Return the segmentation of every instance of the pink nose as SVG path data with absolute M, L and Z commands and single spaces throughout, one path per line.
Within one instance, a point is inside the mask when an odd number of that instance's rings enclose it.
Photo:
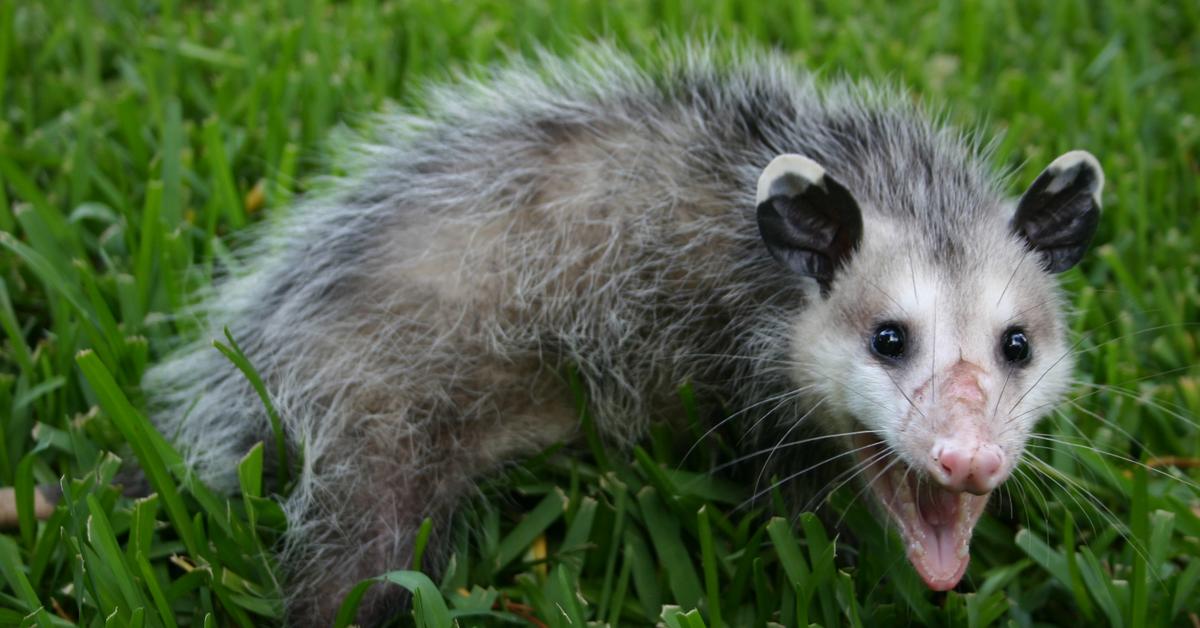
M 1003 451 L 995 444 L 964 443 L 948 439 L 938 439 L 931 451 L 931 458 L 928 467 L 935 480 L 947 489 L 955 491 L 965 491 L 979 495 L 986 494 L 995 488 L 1002 480 L 1005 458 Z

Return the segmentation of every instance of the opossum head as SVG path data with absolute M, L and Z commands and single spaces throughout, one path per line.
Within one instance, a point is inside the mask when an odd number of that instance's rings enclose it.
M 1074 363 L 1055 274 L 1074 266 L 1087 248 L 1098 223 L 1103 175 L 1094 156 L 1075 150 L 1051 162 L 1015 205 L 1000 198 L 970 201 L 976 206 L 925 208 L 922 216 L 871 206 L 814 161 L 798 155 L 779 155 L 763 172 L 758 184 L 757 217 L 765 248 L 787 269 L 811 280 L 813 296 L 795 317 L 791 350 L 792 379 L 853 453 L 854 470 L 903 537 L 909 559 L 929 587 L 940 591 L 955 587 L 967 568 L 971 533 L 992 491 L 1014 471 L 1036 421 L 1061 401 Z

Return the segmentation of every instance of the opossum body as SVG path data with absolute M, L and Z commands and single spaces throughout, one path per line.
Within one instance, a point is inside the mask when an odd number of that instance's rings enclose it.
M 803 432 L 828 434 L 902 534 L 912 564 L 931 588 L 953 588 L 967 567 L 969 535 L 991 491 L 1016 465 L 1034 421 L 1060 399 L 1073 364 L 1064 341 L 1063 301 L 1053 275 L 1077 263 L 1096 228 L 1103 174 L 1088 153 L 1071 152 L 1052 163 L 1014 206 L 976 141 L 926 116 L 899 92 L 840 82 L 820 87 L 778 55 L 748 54 L 727 58 L 696 49 L 681 50 L 647 70 L 605 48 L 587 48 L 585 61 L 544 60 L 495 72 L 488 80 L 430 89 L 427 114 L 385 116 L 373 141 L 358 144 L 351 174 L 299 206 L 251 249 L 249 271 L 218 286 L 203 306 L 215 338 L 226 325 L 264 379 L 294 452 L 305 452 L 296 487 L 285 504 L 290 526 L 281 557 L 286 568 L 288 617 L 298 625 L 327 624 L 349 586 L 364 578 L 408 565 L 413 534 L 426 516 L 442 525 L 481 475 L 575 434 L 578 420 L 561 373 L 568 364 L 578 369 L 603 434 L 616 443 L 633 442 L 687 381 L 701 398 L 722 402 L 762 442 L 786 444 Z M 263 406 L 242 375 L 204 339 L 151 371 L 147 378 L 157 426 L 187 451 L 191 465 L 208 483 L 235 492 L 237 461 L 253 443 L 272 438 Z M 398 592 L 377 587 L 367 599 L 359 620 L 376 623 L 395 608 Z M 817 450 L 805 445 L 774 450 L 770 465 L 800 469 L 817 462 Z

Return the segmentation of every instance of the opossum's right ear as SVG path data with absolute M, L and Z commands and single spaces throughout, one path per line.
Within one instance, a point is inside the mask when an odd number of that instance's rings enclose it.
M 1064 154 L 1053 161 L 1037 178 L 1019 201 L 1010 223 L 1013 232 L 1024 239 L 1032 249 L 1039 253 L 1045 270 L 1054 273 L 1060 273 L 1074 266 L 1082 258 L 1096 231 L 1099 222 L 1104 175 L 1096 158 L 1086 151 L 1075 150 Z
M 835 271 L 847 261 L 862 238 L 862 217 L 858 204 L 847 189 L 827 174 L 819 164 L 801 155 L 785 154 L 774 158 L 759 177 L 757 188 L 757 221 L 763 241 L 773 257 L 797 273 L 816 279 L 825 293 L 828 289 Z

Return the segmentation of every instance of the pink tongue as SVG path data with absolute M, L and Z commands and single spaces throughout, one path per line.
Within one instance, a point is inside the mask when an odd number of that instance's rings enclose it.
M 965 570 L 970 556 L 964 551 L 970 523 L 960 521 L 961 510 L 960 495 L 933 486 L 923 485 L 916 496 L 916 521 L 910 522 L 916 543 L 909 551 L 910 559 L 929 587 L 936 590 L 947 590 L 955 586 Z

